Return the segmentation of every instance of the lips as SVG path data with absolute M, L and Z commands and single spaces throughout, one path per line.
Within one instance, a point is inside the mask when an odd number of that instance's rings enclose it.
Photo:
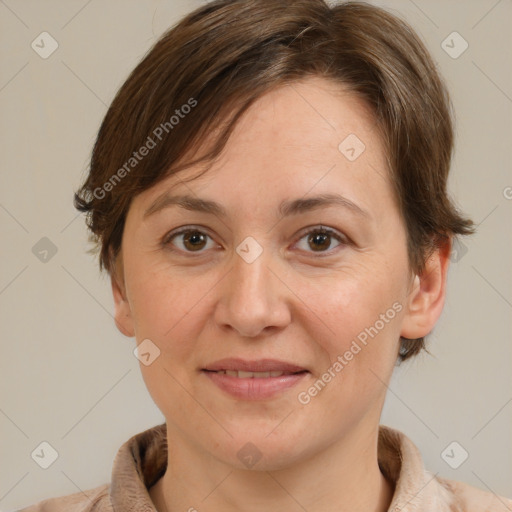
M 260 378 L 279 377 L 283 375 L 291 375 L 292 373 L 281 371 L 256 372 L 236 370 L 219 370 L 214 373 L 228 375 L 232 377 L 243 378 Z
M 208 365 L 202 369 L 202 373 L 207 376 L 209 381 L 222 391 L 238 399 L 247 400 L 262 400 L 271 398 L 295 386 L 309 374 L 308 370 L 301 366 L 283 361 L 268 359 L 250 361 L 232 358 L 220 360 Z
M 218 372 L 226 371 L 237 372 L 261 373 L 274 372 L 281 372 L 285 374 L 292 374 L 307 371 L 306 368 L 290 363 L 283 361 L 271 359 L 264 359 L 249 361 L 238 358 L 229 358 L 220 360 L 206 366 L 203 370 Z

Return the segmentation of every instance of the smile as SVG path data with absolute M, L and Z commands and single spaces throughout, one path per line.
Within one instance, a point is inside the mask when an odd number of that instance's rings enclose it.
M 201 373 L 208 378 L 208 382 L 212 384 L 223 393 L 242 400 L 263 400 L 272 398 L 282 394 L 302 381 L 310 372 L 303 367 L 284 361 L 265 359 L 250 361 L 232 358 L 220 360 L 201 369 Z
M 241 378 L 252 378 L 259 379 L 273 377 L 279 377 L 283 375 L 294 375 L 295 373 L 281 371 L 254 372 L 238 370 L 221 370 L 214 372 L 222 375 L 227 375 L 232 377 Z M 296 372 L 297 373 L 301 372 Z

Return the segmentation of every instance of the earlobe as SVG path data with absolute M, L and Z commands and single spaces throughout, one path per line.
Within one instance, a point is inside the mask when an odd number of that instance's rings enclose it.
M 415 277 L 406 301 L 406 312 L 402 324 L 401 336 L 410 339 L 417 339 L 425 336 L 431 332 L 440 316 L 444 305 L 446 290 L 446 283 L 451 247 L 451 239 L 447 238 L 431 255 L 426 262 L 423 272 Z
M 122 272 L 118 272 L 117 269 L 111 274 L 111 283 L 115 309 L 115 323 L 119 331 L 127 337 L 135 337 L 132 315 L 130 305 L 127 298 Z

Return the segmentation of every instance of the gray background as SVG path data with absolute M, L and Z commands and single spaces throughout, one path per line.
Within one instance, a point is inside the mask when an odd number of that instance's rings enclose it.
M 136 342 L 118 333 L 113 320 L 113 304 L 109 280 L 98 274 L 96 261 L 89 253 L 84 219 L 72 207 L 72 193 L 84 178 L 95 135 L 113 95 L 158 36 L 201 1 L 0 0 L 0 166 L 0 229 L 2 257 L 0 272 L 1 357 L 0 426 L 0 510 L 11 510 L 50 497 L 78 492 L 110 481 L 112 461 L 120 445 L 133 435 L 165 420 L 145 388 L 133 350 Z M 512 497 L 512 402 L 511 369 L 512 247 L 510 229 L 512 202 L 511 148 L 512 136 L 512 4 L 511 0 L 447 1 L 398 0 L 374 2 L 404 16 L 425 40 L 450 88 L 457 116 L 456 150 L 449 187 L 459 206 L 479 224 L 477 236 L 464 240 L 450 268 L 446 308 L 428 343 L 434 358 L 426 354 L 398 369 L 391 382 L 381 423 L 403 430 L 420 448 L 426 465 L 433 473 Z M 470 455 L 458 469 L 452 469 L 440 455 L 452 441 L 457 441 Z M 45 471 L 30 456 L 43 440 L 58 451 L 58 459 Z M 30 45 L 44 30 L 50 33 L 60 46 L 45 60 Z M 469 48 L 455 59 L 441 47 L 444 40 L 455 30 L 469 43 Z M 58 252 L 40 253 L 49 243 L 47 237 Z M 448 41 L 454 51 L 461 50 L 460 40 Z M 463 453 L 456 447 L 455 459 Z

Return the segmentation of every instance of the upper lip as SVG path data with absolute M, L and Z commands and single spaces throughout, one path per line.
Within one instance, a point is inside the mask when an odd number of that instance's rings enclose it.
M 214 371 L 227 370 L 236 371 L 259 372 L 280 371 L 292 373 L 307 371 L 305 368 L 285 361 L 270 359 L 246 360 L 239 358 L 227 358 L 219 360 L 207 365 L 203 370 Z

